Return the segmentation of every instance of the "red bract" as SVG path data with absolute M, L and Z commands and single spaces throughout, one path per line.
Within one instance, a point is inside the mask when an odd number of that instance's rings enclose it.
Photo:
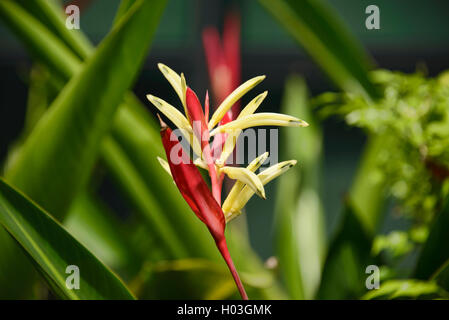
M 228 266 L 243 299 L 248 299 L 242 283 L 231 258 L 228 250 L 224 234 L 226 223 L 224 215 L 220 206 L 214 198 L 206 183 L 203 179 L 199 171 L 191 161 L 175 161 L 180 163 L 178 164 L 171 160 L 171 156 L 172 149 L 178 150 L 182 153 L 181 159 L 188 157 L 182 148 L 179 148 L 179 141 L 170 128 L 159 118 L 161 123 L 161 136 L 171 173 L 176 185 L 180 191 L 183 197 L 200 220 L 205 223 L 215 241 L 220 252 Z
M 216 108 L 230 93 L 237 88 L 240 83 L 241 78 L 240 45 L 240 20 L 238 14 L 234 12 L 228 14 L 225 18 L 222 43 L 217 28 L 209 27 L 203 30 L 203 42 L 209 74 L 210 81 L 212 85 Z M 240 111 L 240 105 L 238 101 L 233 106 L 220 121 L 219 125 L 223 125 L 231 121 L 236 119 Z M 228 134 L 223 133 L 217 136 L 212 145 L 213 154 L 222 148 Z
M 203 30 L 203 43 L 205 51 L 207 64 L 209 72 L 209 77 L 212 85 L 215 102 L 215 106 L 218 106 L 232 91 L 237 88 L 241 80 L 240 67 L 240 23 L 239 16 L 235 13 L 230 13 L 225 18 L 223 34 L 223 42 L 221 42 L 219 33 L 216 28 L 210 27 Z M 224 124 L 235 119 L 240 111 L 240 106 L 237 102 L 223 119 L 220 124 Z
M 202 107 L 194 91 L 187 87 L 186 92 L 186 105 L 189 118 L 193 129 L 195 134 L 201 142 L 202 150 L 205 146 L 209 144 L 209 132 L 208 127 Z
M 217 202 L 221 203 L 221 185 L 215 169 L 214 160 L 212 157 L 209 142 L 209 132 L 208 125 L 206 121 L 202 107 L 194 91 L 187 87 L 186 92 L 186 107 L 189 117 L 194 133 L 201 142 L 201 148 L 203 152 L 203 156 L 209 168 L 209 172 L 211 179 L 213 196 Z M 208 106 L 208 97 L 206 94 L 206 103 Z

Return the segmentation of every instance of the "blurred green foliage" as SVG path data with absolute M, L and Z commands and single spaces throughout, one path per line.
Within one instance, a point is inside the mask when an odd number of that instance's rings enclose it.
M 366 99 L 361 95 L 351 94 L 338 94 L 327 93 L 320 96 L 315 101 L 320 107 L 319 113 L 323 116 L 334 114 L 342 114 L 349 125 L 360 127 L 373 134 L 394 137 L 391 141 L 388 148 L 384 148 L 375 156 L 378 169 L 376 175 L 373 179 L 385 180 L 388 185 L 390 194 L 401 202 L 402 210 L 413 216 L 417 223 L 428 223 L 433 217 L 435 212 L 441 209 L 442 201 L 447 195 L 447 185 L 449 157 L 449 110 L 446 105 L 449 98 L 449 73 L 444 73 L 434 79 L 430 79 L 419 73 L 409 75 L 385 70 L 379 70 L 372 73 L 372 79 L 383 93 L 382 98 L 374 102 Z
M 22 133 L 11 148 L 3 169 L 7 182 L 0 180 L 0 222 L 8 231 L 0 229 L 0 298 L 44 298 L 48 297 L 98 299 L 132 298 L 155 299 L 193 298 L 204 299 L 237 298 L 235 287 L 204 226 L 196 219 L 155 159 L 162 153 L 157 125 L 136 97 L 129 91 L 154 37 L 162 47 L 181 48 L 196 36 L 186 12 L 193 15 L 191 6 L 180 0 L 169 1 L 166 9 L 164 0 L 124 0 L 109 7 L 103 0 L 95 3 L 111 15 L 111 29 L 87 14 L 86 28 L 100 27 L 93 37 L 95 43 L 106 35 L 96 49 L 80 31 L 69 31 L 65 26 L 63 13 L 54 1 L 3 0 L 0 4 L 0 17 L 26 47 L 34 63 L 30 71 L 26 121 Z M 310 99 L 305 79 L 293 74 L 286 82 L 282 110 L 310 122 L 311 127 L 300 132 L 286 129 L 281 132 L 283 157 L 297 159 L 300 164 L 279 180 L 274 211 L 276 254 L 264 264 L 250 244 L 244 220 L 231 224 L 227 230 L 230 250 L 251 299 L 344 299 L 388 299 L 449 298 L 449 251 L 447 247 L 449 216 L 448 188 L 449 166 L 449 73 L 444 73 L 433 79 L 421 72 L 406 74 L 384 70 L 370 71 L 371 59 L 334 10 L 335 1 L 260 0 L 242 2 L 249 43 L 263 45 L 267 40 L 301 46 L 342 91 L 323 94 Z M 343 201 L 343 209 L 338 227 L 328 240 L 325 233 L 322 183 L 323 139 L 321 120 L 336 115 L 343 117 L 348 125 L 364 129 L 368 138 L 354 181 Z M 65 287 L 65 266 L 74 263 L 82 266 L 82 291 L 75 295 Z M 126 209 L 122 212 L 101 199 L 100 185 L 110 183 Z M 367 265 L 380 265 L 381 289 L 368 292 L 365 283 Z M 409 223 L 401 229 L 382 230 L 382 224 L 390 215 L 399 215 Z M 52 292 L 48 293 L 36 279 L 36 270 Z M 351 10 L 361 9 L 366 1 L 359 1 Z M 274 18 L 260 25 L 269 12 Z M 391 23 L 391 17 L 386 14 L 385 24 Z M 381 1 L 386 7 L 396 4 Z M 441 40 L 437 33 L 432 41 Z

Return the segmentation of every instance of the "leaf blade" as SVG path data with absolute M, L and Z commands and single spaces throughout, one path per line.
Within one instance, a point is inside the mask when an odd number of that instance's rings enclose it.
M 150 3 L 138 1 L 102 43 L 95 53 L 85 63 L 82 70 L 74 76 L 54 102 L 46 114 L 37 125 L 26 142 L 16 162 L 7 173 L 7 179 L 12 182 L 58 217 L 62 217 L 79 189 L 86 181 L 96 158 L 100 142 L 109 129 L 116 110 L 126 91 L 133 81 L 142 62 L 156 27 L 158 20 L 166 1 Z M 42 190 L 39 181 L 43 177 L 52 177 L 53 182 L 46 190 Z
M 78 299 L 133 299 L 132 295 L 120 280 L 85 248 L 79 243 L 61 226 L 48 214 L 19 192 L 9 185 L 2 179 L 0 179 L 0 222 L 17 241 L 39 267 L 38 269 L 49 282 L 51 278 L 51 286 L 57 285 L 57 294 L 62 294 L 61 298 Z M 80 272 L 80 290 L 71 290 L 66 285 L 66 268 L 70 265 L 78 265 Z
M 368 77 L 367 72 L 370 66 L 369 59 L 360 45 L 353 38 L 336 14 L 326 3 L 320 0 L 316 1 L 308 0 L 301 1 L 289 0 L 272 1 L 268 0 L 258 0 L 298 42 L 300 42 L 310 55 L 336 84 L 346 91 L 363 93 L 372 98 L 377 97 L 378 93 Z

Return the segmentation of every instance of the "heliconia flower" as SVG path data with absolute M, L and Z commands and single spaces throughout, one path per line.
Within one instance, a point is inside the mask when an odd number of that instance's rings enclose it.
M 266 197 L 264 185 L 280 175 L 296 164 L 296 160 L 291 160 L 278 163 L 257 174 L 255 173 L 268 157 L 268 153 L 264 153 L 255 159 L 245 168 L 224 165 L 227 159 L 232 153 L 236 145 L 236 139 L 242 130 L 249 127 L 271 125 L 297 127 L 304 127 L 309 125 L 302 120 L 291 116 L 274 113 L 254 113 L 267 95 L 266 91 L 256 97 L 245 106 L 235 119 L 228 121 L 222 121 L 224 117 L 228 117 L 229 111 L 241 97 L 263 80 L 266 76 L 259 76 L 251 79 L 239 86 L 226 97 L 214 111 L 209 120 L 209 101 L 207 92 L 204 111 L 195 92 L 187 86 L 184 75 L 179 75 L 168 67 L 162 64 L 157 64 L 160 70 L 172 86 L 177 94 L 184 109 L 184 114 L 174 107 L 163 100 L 152 95 L 147 95 L 148 100 L 175 125 L 187 140 L 194 151 L 195 157 L 192 161 L 174 133 L 161 119 L 161 136 L 167 159 L 158 158 L 161 165 L 171 176 L 186 201 L 197 216 L 208 228 L 229 268 L 243 299 L 247 299 L 245 291 L 227 249 L 224 233 L 226 223 L 240 215 L 244 206 L 255 193 L 264 200 Z M 222 182 L 225 176 L 236 181 L 221 206 Z M 214 148 L 210 146 L 210 137 L 224 136 L 223 149 L 219 156 L 215 156 Z M 207 170 L 211 179 L 211 191 L 203 178 L 197 167 Z
M 185 200 L 200 220 L 205 223 L 216 243 L 219 250 L 226 262 L 236 283 L 240 293 L 243 299 L 248 299 L 245 291 L 229 253 L 224 234 L 226 224 L 224 215 L 220 206 L 213 197 L 206 183 L 203 179 L 201 174 L 194 164 L 189 162 L 185 163 L 181 162 L 175 165 L 171 160 L 168 163 L 171 174 L 177 186 Z M 175 146 L 181 143 L 174 137 L 173 139 L 171 130 L 159 117 L 161 126 L 161 136 L 163 145 L 167 156 L 167 160 L 171 158 L 171 152 Z M 179 152 L 185 152 L 181 147 Z

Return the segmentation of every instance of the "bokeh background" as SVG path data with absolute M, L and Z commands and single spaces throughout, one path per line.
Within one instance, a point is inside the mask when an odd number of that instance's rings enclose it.
M 190 85 L 200 94 L 210 87 L 201 39 L 201 30 L 211 24 L 221 29 L 224 16 L 229 10 L 238 10 L 241 16 L 242 79 L 246 80 L 256 75 L 265 74 L 267 78 L 260 87 L 260 91 L 269 89 L 269 95 L 261 107 L 261 111 L 277 111 L 280 105 L 286 79 L 290 73 L 299 73 L 304 77 L 312 95 L 336 89 L 299 45 L 291 38 L 255 0 L 228 1 L 224 0 L 169 0 L 150 52 L 134 87 L 135 94 L 151 109 L 145 98 L 146 93 L 157 91 L 158 96 L 166 98 L 169 102 L 176 103 L 176 98 L 171 88 L 156 68 L 157 62 L 162 62 L 178 71 L 186 73 Z M 426 70 L 430 77 L 449 67 L 449 21 L 447 17 L 449 2 L 445 0 L 420 1 L 416 0 L 329 0 L 351 31 L 362 43 L 371 55 L 376 66 L 410 73 L 418 69 Z M 360 130 L 346 126 L 342 120 L 332 118 L 324 121 L 324 151 L 323 190 L 326 215 L 326 233 L 331 235 L 339 220 L 342 200 L 352 180 L 366 138 Z M 10 145 L 22 130 L 27 98 L 27 79 L 32 62 L 22 46 L 4 25 L 0 24 L 0 158 L 4 158 Z M 265 259 L 273 255 L 272 230 L 275 184 L 267 187 L 268 200 L 264 202 L 254 197 L 247 206 L 249 235 L 253 248 Z M 107 33 L 111 26 L 119 1 L 115 0 L 77 1 L 82 6 L 81 29 L 94 43 L 98 43 Z M 126 216 L 128 210 L 111 183 L 106 180 L 101 187 L 101 195 L 115 210 L 118 214 Z M 367 30 L 365 26 L 365 7 L 374 3 L 380 8 L 381 30 Z M 388 230 L 401 223 L 393 218 L 386 219 L 383 229 Z

